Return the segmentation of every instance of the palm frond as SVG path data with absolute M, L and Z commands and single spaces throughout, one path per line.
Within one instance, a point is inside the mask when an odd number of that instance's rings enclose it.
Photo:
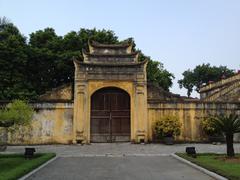
M 223 114 L 213 117 L 214 125 L 215 123 L 216 128 L 223 132 L 225 134 L 232 134 L 240 132 L 240 119 L 238 115 L 234 114 L 228 114 L 230 115 L 224 114 Z

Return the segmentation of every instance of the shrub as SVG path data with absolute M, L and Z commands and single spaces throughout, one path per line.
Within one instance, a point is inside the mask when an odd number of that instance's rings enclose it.
M 25 125 L 29 124 L 34 112 L 33 108 L 30 106 L 25 102 L 21 100 L 15 100 L 11 103 L 10 103 L 4 108 L 0 110 L 0 127 L 9 127 L 15 125 Z
M 215 117 L 213 117 L 214 124 L 216 129 L 220 130 L 218 131 L 224 134 L 226 138 L 227 152 L 227 156 L 230 157 L 234 157 L 235 155 L 233 144 L 233 138 L 235 133 L 240 133 L 240 116 L 236 114 L 232 113 L 234 114 L 222 114 Z
M 180 135 L 181 129 L 181 124 L 179 118 L 177 116 L 169 115 L 164 115 L 157 121 L 156 122 L 154 128 L 155 132 L 158 137 L 169 137 L 176 136 Z
M 219 129 L 218 131 L 215 125 L 213 117 L 206 117 L 201 120 L 201 125 L 202 129 L 206 135 L 212 136 L 214 135 L 218 135 L 220 134 Z

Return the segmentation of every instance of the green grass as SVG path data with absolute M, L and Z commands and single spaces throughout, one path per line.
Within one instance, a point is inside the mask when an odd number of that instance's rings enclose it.
M 240 163 L 238 162 L 226 162 L 223 160 L 217 158 L 226 157 L 226 155 L 220 154 L 197 154 L 197 158 L 193 158 L 188 156 L 185 154 L 181 153 L 177 153 L 177 155 L 190 161 L 209 170 L 214 172 L 227 178 L 233 180 L 240 180 Z M 235 156 L 240 158 L 240 154 L 238 154 Z
M 21 154 L 0 154 L 0 180 L 10 180 L 17 179 L 21 177 L 39 166 L 50 159 L 56 156 L 55 155 L 54 153 L 47 153 L 45 154 L 35 154 L 34 158 L 30 159 L 25 159 L 23 155 Z

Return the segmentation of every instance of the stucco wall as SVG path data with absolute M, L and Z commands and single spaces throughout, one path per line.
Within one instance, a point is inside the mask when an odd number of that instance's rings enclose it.
M 72 84 L 70 83 L 71 84 L 66 84 L 61 86 L 57 88 L 55 88 L 50 91 L 48 91 L 44 94 L 39 97 L 39 100 L 42 101 L 56 101 L 54 102 L 63 101 L 69 101 L 73 99 L 73 97 Z
M 217 114 L 229 112 L 235 112 L 240 114 L 240 103 L 208 103 L 200 101 L 186 102 L 167 102 L 169 101 L 161 102 L 154 101 L 148 100 L 148 110 L 149 132 L 149 138 L 151 141 L 154 133 L 153 130 L 154 124 L 161 116 L 166 114 L 170 114 L 178 116 L 180 120 L 182 125 L 181 129 L 181 134 L 178 138 L 178 140 L 185 141 L 202 141 L 206 139 L 206 137 L 201 129 L 200 122 L 202 118 L 207 116 L 211 114 Z M 239 134 L 235 136 L 235 141 L 240 141 L 240 137 Z
M 66 143 L 71 143 L 73 136 L 72 132 L 73 126 L 73 103 L 36 103 L 32 104 L 36 111 L 33 117 L 32 122 L 29 126 L 23 127 L 18 128 L 16 131 L 8 133 L 8 143 L 13 144 L 42 144 L 61 143 L 65 144 Z
M 50 144 L 55 143 L 68 144 L 72 143 L 74 138 L 73 129 L 73 103 L 35 103 L 32 104 L 36 111 L 33 118 L 30 126 L 26 127 L 22 127 L 18 128 L 16 132 L 8 132 L 8 144 Z M 224 112 L 236 112 L 240 115 L 240 103 L 209 103 L 200 101 L 184 102 L 162 101 L 152 100 L 148 100 L 148 126 L 147 124 L 148 132 L 148 140 L 153 140 L 153 128 L 154 124 L 158 118 L 165 114 L 173 114 L 179 117 L 182 124 L 182 129 L 181 134 L 178 138 L 178 140 L 183 141 L 202 141 L 206 139 L 206 137 L 201 130 L 200 123 L 201 119 L 205 116 L 210 114 L 214 114 Z M 235 141 L 240 141 L 240 136 L 239 134 L 235 136 Z

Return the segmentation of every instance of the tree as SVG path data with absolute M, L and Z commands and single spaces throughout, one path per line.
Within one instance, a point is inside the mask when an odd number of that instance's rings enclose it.
M 213 117 L 215 127 L 218 131 L 223 133 L 224 134 L 226 138 L 227 152 L 227 156 L 229 157 L 233 157 L 235 156 L 233 142 L 233 138 L 235 133 L 239 133 L 240 131 L 240 118 L 238 115 L 234 114 L 228 114 L 230 115 L 225 114 L 222 114 L 215 117 Z
M 174 79 L 174 75 L 165 69 L 162 63 L 158 61 L 154 61 L 150 59 L 149 59 L 147 67 L 147 73 L 148 81 L 152 82 L 158 85 L 164 89 L 165 90 L 169 91 L 169 89 L 172 85 L 173 84 L 172 80 Z
M 74 68 L 72 60 L 73 57 L 77 57 L 82 60 L 82 49 L 88 49 L 88 40 L 92 39 L 101 43 L 105 43 L 109 44 L 118 42 L 117 37 L 112 31 L 91 29 L 81 29 L 77 32 L 73 31 L 69 33 L 62 37 L 57 35 L 53 28 L 46 28 L 46 29 L 37 31 L 30 35 L 28 57 L 29 57 L 28 62 L 28 82 L 30 82 L 36 90 L 38 95 L 45 93 L 46 91 L 59 86 L 66 83 L 73 82 L 74 74 Z
M 72 60 L 73 57 L 77 57 L 78 59 L 82 59 L 82 49 L 88 50 L 88 42 L 90 39 L 100 43 L 113 44 L 120 42 L 118 38 L 113 31 L 109 30 L 85 29 L 83 28 L 78 31 L 72 31 L 63 36 L 58 36 L 53 28 L 47 28 L 31 33 L 28 42 L 26 39 L 20 32 L 17 27 L 5 18 L 0 18 L 0 99 L 3 100 L 23 99 L 30 100 L 36 100 L 39 95 L 43 94 L 47 91 L 57 87 L 74 81 L 74 66 Z M 139 60 L 148 59 L 149 61 L 147 69 L 148 80 L 157 84 L 167 90 L 171 87 L 174 76 L 164 68 L 162 63 L 153 60 L 149 57 L 145 56 L 139 49 L 140 54 Z M 136 50 L 136 46 L 132 37 L 125 41 L 133 41 L 133 48 Z
M 153 60 L 148 56 L 146 56 L 139 50 L 138 49 L 139 53 L 139 61 L 142 61 L 146 59 L 148 60 L 147 69 L 147 80 L 152 83 L 157 85 L 163 88 L 164 90 L 169 91 L 169 89 L 172 85 L 173 84 L 172 80 L 175 78 L 173 74 L 166 70 L 161 62 Z
M 0 99 L 9 99 L 9 100 L 17 98 L 30 98 L 35 95 L 34 90 L 31 90 L 31 85 L 25 80 L 26 64 L 28 59 L 26 53 L 27 47 L 26 42 L 26 38 L 20 34 L 19 30 L 11 23 L 5 19 L 0 19 L 0 75 Z
M 37 92 L 37 94 L 42 94 L 46 91 L 66 83 L 73 82 L 74 74 L 74 67 L 72 61 L 72 57 L 83 58 L 82 53 L 82 49 L 88 50 L 88 43 L 89 39 L 102 43 L 111 44 L 115 44 L 120 42 L 117 37 L 113 31 L 104 30 L 88 29 L 80 29 L 78 32 L 72 31 L 62 37 L 56 35 L 55 30 L 51 28 L 47 28 L 36 32 L 30 35 L 29 46 L 30 46 L 29 63 L 30 65 L 28 73 L 29 73 L 28 78 L 33 77 L 28 81 L 31 81 Z M 148 59 L 149 61 L 147 68 L 148 80 L 154 82 L 162 87 L 168 91 L 172 84 L 173 74 L 164 69 L 163 64 L 157 61 L 153 61 L 150 57 L 145 56 L 140 50 L 136 50 L 141 54 L 139 60 Z M 125 41 L 132 41 L 134 51 L 136 46 L 133 38 L 130 38 Z
M 57 71 L 56 77 L 58 80 L 58 86 L 66 83 L 73 82 L 74 74 L 74 68 L 72 60 L 73 57 L 77 57 L 81 60 L 83 58 L 82 53 L 82 49 L 84 49 L 88 50 L 88 40 L 90 39 L 98 42 L 101 43 L 111 44 L 118 43 L 118 38 L 113 31 L 102 29 L 103 30 L 90 29 L 86 29 L 82 28 L 77 32 L 73 31 L 67 34 L 63 37 L 63 50 L 60 54 L 59 52 L 59 57 L 56 63 Z
M 229 69 L 225 66 L 220 66 L 218 67 L 214 66 L 210 66 L 209 62 L 208 64 L 204 64 L 196 66 L 193 70 L 188 70 L 183 72 L 183 79 L 181 79 L 178 81 L 180 88 L 184 88 L 183 87 L 187 89 L 187 95 L 190 96 L 194 88 L 195 88 L 195 91 L 199 92 L 201 85 L 210 81 L 217 81 L 223 79 L 221 78 L 226 78 L 231 76 L 234 74 L 234 70 L 230 69 Z
M 195 84 L 195 78 L 194 73 L 189 70 L 185 71 L 183 74 L 184 78 L 178 81 L 180 88 L 182 88 L 183 87 L 187 89 L 187 95 L 189 98 L 193 90 L 194 85 L 195 86 L 194 82 Z
M 25 102 L 21 100 L 15 100 L 11 103 L 7 104 L 8 105 L 4 108 L 0 110 L 0 127 L 10 127 L 14 125 L 25 125 L 29 124 L 34 112 L 33 108 L 30 106 Z
M 0 24 L 1 28 L 5 25 L 7 25 L 11 23 L 9 19 L 8 19 L 4 16 L 2 17 L 0 17 Z

